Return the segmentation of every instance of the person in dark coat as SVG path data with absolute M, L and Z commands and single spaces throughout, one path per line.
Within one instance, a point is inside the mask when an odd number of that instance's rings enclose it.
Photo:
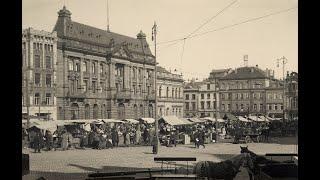
M 84 148 L 88 146 L 88 133 L 86 132 L 85 131 L 81 137 L 81 141 L 80 146 L 82 148 Z
M 33 140 L 34 144 L 34 149 L 35 151 L 33 152 L 38 153 L 36 152 L 41 153 L 41 145 L 42 147 L 41 140 L 42 136 L 41 136 L 40 132 L 36 132 L 36 133 Z
M 48 151 L 51 151 L 53 148 L 53 136 L 51 132 L 50 131 L 46 131 L 45 138 L 46 142 L 45 140 L 46 144 L 46 147 Z
M 89 147 L 93 147 L 94 136 L 94 132 L 93 131 L 90 131 L 89 135 L 88 133 L 88 145 Z
M 204 147 L 205 148 L 204 142 L 205 138 L 205 134 L 203 130 L 199 132 L 201 133 L 198 134 L 199 143 L 198 141 L 198 147 L 199 149 L 200 145 Z
M 113 147 L 117 147 L 119 142 L 119 137 L 117 129 L 114 128 L 112 131 L 111 135 L 112 137 L 112 141 Z

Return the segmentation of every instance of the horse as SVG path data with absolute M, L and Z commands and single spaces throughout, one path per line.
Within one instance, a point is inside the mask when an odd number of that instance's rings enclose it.
M 233 180 L 239 171 L 240 166 L 244 164 L 250 168 L 251 170 L 253 167 L 253 163 L 251 159 L 251 157 L 249 153 L 244 153 L 237 155 L 227 160 L 221 162 L 203 161 L 197 162 L 193 169 L 193 174 L 195 174 L 199 177 L 204 177 L 216 179 Z
M 258 164 L 264 164 L 281 163 L 278 161 L 276 161 L 268 159 L 262 156 L 256 154 L 248 149 L 248 146 L 244 147 L 240 146 L 241 152 L 240 150 L 241 155 L 242 153 L 246 154 L 249 153 L 252 159 L 253 164 L 253 168 L 250 170 L 248 172 L 250 179 L 251 180 L 253 180 L 254 175 L 255 175 L 259 173 Z

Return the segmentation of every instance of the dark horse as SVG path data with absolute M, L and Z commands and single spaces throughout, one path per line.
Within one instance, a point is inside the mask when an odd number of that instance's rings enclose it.
M 240 166 L 244 164 L 250 168 L 251 170 L 253 167 L 253 161 L 252 163 L 251 157 L 249 153 L 243 153 L 221 162 L 203 161 L 197 162 L 193 169 L 193 174 L 195 174 L 199 177 L 205 177 L 209 178 L 218 179 L 233 180 L 239 171 Z
M 254 175 L 255 175 L 259 172 L 258 165 L 259 164 L 266 164 L 281 163 L 278 161 L 276 161 L 268 159 L 263 156 L 258 155 L 248 149 L 248 146 L 244 147 L 241 147 L 240 145 L 241 150 L 240 153 L 245 153 L 245 154 L 249 153 L 252 159 L 253 165 L 253 169 L 248 171 L 250 178 L 250 180 L 253 180 Z

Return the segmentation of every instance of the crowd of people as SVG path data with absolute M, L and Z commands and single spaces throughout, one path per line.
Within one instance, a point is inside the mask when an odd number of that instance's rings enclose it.
M 22 132 L 23 147 L 33 148 L 35 152 L 41 152 L 42 149 L 48 151 L 60 149 L 63 150 L 68 150 L 70 147 L 86 149 L 86 148 L 101 149 L 116 148 L 114 147 L 125 146 L 123 147 L 142 145 L 155 145 L 156 142 L 155 129 L 153 124 L 141 123 L 137 124 L 123 123 L 116 123 L 112 126 L 107 123 L 98 125 L 91 124 L 90 132 L 76 125 L 72 128 L 68 127 L 59 128 L 55 131 L 51 132 L 48 130 L 44 131 L 39 129 L 28 130 L 24 129 Z M 277 125 L 277 124 L 261 122 L 246 122 L 236 121 L 232 122 L 228 121 L 225 123 L 217 123 L 211 122 L 199 123 L 188 125 L 172 126 L 168 124 L 162 123 L 159 124 L 159 138 L 160 144 L 169 147 L 175 147 L 179 142 L 183 141 L 183 136 L 190 136 L 190 142 L 193 142 L 196 148 L 205 147 L 205 143 L 217 142 L 218 136 L 225 138 L 229 138 L 233 137 L 235 143 L 239 143 L 239 140 L 244 136 L 250 134 L 259 134 L 263 141 L 268 142 L 269 140 L 270 132 L 274 131 L 276 127 L 288 127 L 297 128 L 294 123 Z

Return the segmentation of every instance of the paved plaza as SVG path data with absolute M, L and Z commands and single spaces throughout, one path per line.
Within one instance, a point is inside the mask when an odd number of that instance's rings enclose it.
M 222 143 L 216 143 L 214 144 L 207 144 L 205 149 L 201 148 L 197 149 L 192 145 L 179 145 L 176 147 L 167 147 L 161 146 L 158 155 L 152 155 L 152 146 L 130 147 L 122 147 L 111 149 L 98 150 L 90 149 L 83 150 L 77 149 L 65 151 L 55 151 L 36 153 L 29 149 L 24 149 L 22 153 L 28 153 L 30 156 L 30 174 L 23 177 L 24 180 L 35 179 L 42 176 L 48 179 L 85 179 L 88 173 L 97 172 L 111 172 L 125 170 L 141 170 L 147 168 L 160 168 L 162 164 L 154 162 L 153 158 L 156 156 L 196 157 L 198 162 L 206 160 L 219 162 L 240 153 L 240 144 Z M 274 143 L 248 143 L 249 149 L 258 154 L 273 153 L 298 153 L 295 145 L 291 143 L 280 143 L 275 140 Z M 246 170 L 242 168 L 242 173 L 241 171 L 235 179 L 246 179 L 248 178 Z M 186 163 L 180 161 L 177 166 L 185 167 Z M 194 163 L 188 163 L 192 165 Z

